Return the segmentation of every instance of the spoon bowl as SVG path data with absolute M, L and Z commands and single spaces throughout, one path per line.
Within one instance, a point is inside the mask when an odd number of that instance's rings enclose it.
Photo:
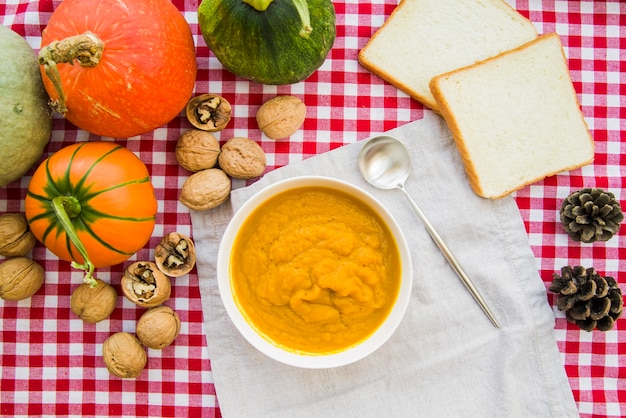
M 412 169 L 410 156 L 407 150 L 401 142 L 394 138 L 389 136 L 379 136 L 368 141 L 363 147 L 359 155 L 359 168 L 363 176 L 369 183 L 378 188 L 383 189 L 390 189 L 402 187 L 406 181 Z
M 358 157 L 358 163 L 361 174 L 368 183 L 380 189 L 400 189 L 408 200 L 416 214 L 435 243 L 457 274 L 465 286 L 495 327 L 501 327 L 477 289 L 433 226 L 405 188 L 405 184 L 412 170 L 411 157 L 405 146 L 396 138 L 384 135 L 372 138 L 363 145 Z

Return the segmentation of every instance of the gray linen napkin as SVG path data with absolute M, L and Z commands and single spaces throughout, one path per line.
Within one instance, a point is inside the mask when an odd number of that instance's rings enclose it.
M 233 191 L 230 201 L 216 209 L 191 213 L 207 341 L 217 396 L 223 417 L 530 417 L 573 417 L 578 415 L 553 332 L 554 316 L 546 301 L 546 293 L 515 201 L 510 197 L 494 201 L 482 199 L 471 190 L 449 131 L 441 118 L 428 113 L 426 118 L 387 132 L 405 143 L 413 157 L 414 169 L 407 183 L 407 190 L 417 201 L 479 289 L 501 324 L 501 330 L 494 327 L 464 287 L 419 222 L 402 193 L 397 190 L 381 191 L 369 186 L 359 175 L 357 157 L 362 141 L 270 172 L 253 185 Z M 372 355 L 351 365 L 333 369 L 314 370 L 291 367 L 268 358 L 249 345 L 230 322 L 220 298 L 216 278 L 216 258 L 221 236 L 234 211 L 261 188 L 278 180 L 299 175 L 319 175 L 339 178 L 361 187 L 373 194 L 391 211 L 405 232 L 413 256 L 414 280 L 411 302 L 403 321 L 391 339 Z

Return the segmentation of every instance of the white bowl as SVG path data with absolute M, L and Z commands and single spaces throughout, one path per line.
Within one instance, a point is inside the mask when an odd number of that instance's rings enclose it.
M 217 262 L 217 276 L 220 295 L 226 310 L 236 328 L 249 343 L 261 352 L 273 359 L 292 366 L 317 369 L 343 366 L 357 361 L 371 354 L 386 342 L 396 330 L 406 311 L 410 299 L 412 283 L 412 267 L 409 249 L 401 229 L 393 217 L 379 201 L 367 192 L 353 185 L 333 178 L 309 176 L 291 178 L 275 183 L 261 190 L 244 203 L 234 215 L 226 229 L 220 244 Z M 301 354 L 284 349 L 272 343 L 258 333 L 247 321 L 237 306 L 231 287 L 230 272 L 230 262 L 233 243 L 242 224 L 253 210 L 262 203 L 276 194 L 292 189 L 311 186 L 318 186 L 331 188 L 345 192 L 361 200 L 378 213 L 384 221 L 394 237 L 398 248 L 401 264 L 401 282 L 397 298 L 391 311 L 381 326 L 366 339 L 354 346 L 343 351 L 327 354 Z

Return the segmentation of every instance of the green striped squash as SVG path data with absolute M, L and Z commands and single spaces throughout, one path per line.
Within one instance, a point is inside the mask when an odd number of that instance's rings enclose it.
M 334 43 L 336 35 L 336 16 L 332 0 L 203 0 L 198 9 L 198 22 L 204 41 L 224 67 L 234 74 L 260 83 L 276 85 L 294 84 L 306 79 L 323 64 Z

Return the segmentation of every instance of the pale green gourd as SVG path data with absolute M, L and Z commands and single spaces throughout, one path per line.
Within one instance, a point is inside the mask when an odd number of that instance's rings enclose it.
M 7 27 L 0 25 L 0 187 L 20 178 L 37 162 L 50 138 L 52 125 L 48 105 L 48 96 L 43 86 L 36 54 L 32 48 L 23 37 Z

